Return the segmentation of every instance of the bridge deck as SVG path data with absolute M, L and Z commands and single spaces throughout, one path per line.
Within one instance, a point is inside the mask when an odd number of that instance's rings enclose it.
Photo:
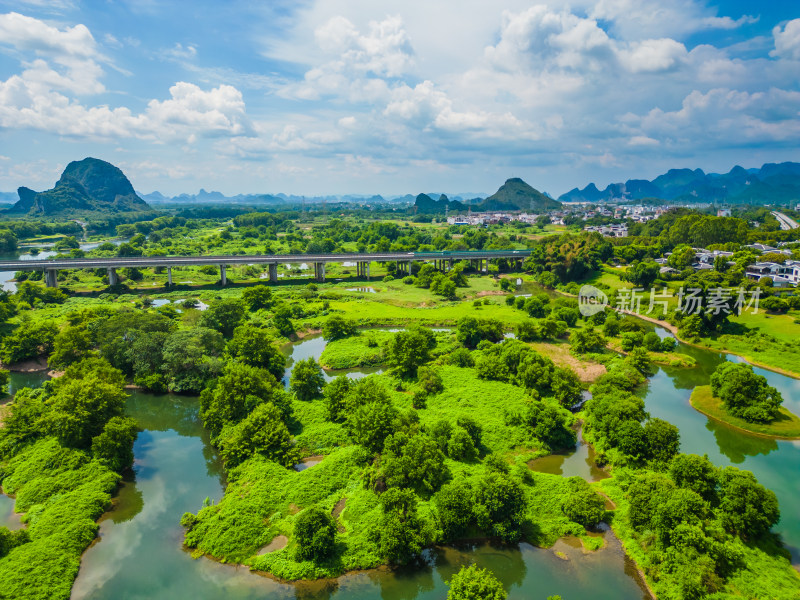
M 530 254 L 530 250 L 492 250 L 488 251 L 419 252 L 403 253 L 392 252 L 380 253 L 320 254 L 268 255 L 177 256 L 123 257 L 60 259 L 0 261 L 0 271 L 21 271 L 140 267 L 164 267 L 218 265 L 302 263 L 421 261 L 430 260 L 479 260 L 503 258 L 523 259 Z

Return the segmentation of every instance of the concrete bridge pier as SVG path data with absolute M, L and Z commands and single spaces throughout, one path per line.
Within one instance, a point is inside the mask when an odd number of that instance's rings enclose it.
M 168 281 L 168 287 L 172 287 L 173 285 L 172 271 L 171 267 L 167 267 Z
M 58 288 L 57 277 L 57 271 L 54 269 L 45 269 L 45 279 L 46 287 L 54 288 Z
M 277 276 L 277 263 L 269 263 L 268 267 L 269 275 L 269 281 L 273 283 L 277 282 L 278 277 Z
M 321 262 L 316 262 L 318 263 L 314 263 L 315 279 L 320 282 L 325 282 L 325 263 Z
M 117 273 L 115 268 L 108 268 L 107 273 L 108 271 L 108 278 L 109 286 L 114 286 L 120 284 L 119 276 Z
M 226 265 L 219 265 L 220 271 L 220 277 L 221 285 L 226 287 L 227 283 Z
M 489 267 L 489 259 L 484 259 L 480 262 L 482 262 L 482 270 L 484 274 L 488 273 Z
M 368 279 L 370 275 L 370 263 L 367 261 L 358 261 L 357 264 L 357 277 L 364 277 Z
M 410 275 L 410 261 L 397 261 L 397 270 L 396 272 L 400 275 Z

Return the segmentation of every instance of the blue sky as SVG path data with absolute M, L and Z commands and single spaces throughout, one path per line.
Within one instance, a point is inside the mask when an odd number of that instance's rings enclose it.
M 139 191 L 172 194 L 214 189 L 225 193 L 282 192 L 308 195 L 353 193 L 492 192 L 508 177 L 520 177 L 554 196 L 594 180 L 599 186 L 629 178 L 651 178 L 672 167 L 699 167 L 712 172 L 800 158 L 800 6 L 796 1 L 596 0 L 537 2 L 468 0 L 348 0 L 257 2 L 160 2 L 153 0 L 36 0 L 0 1 L 0 190 L 49 188 L 69 161 L 93 155 L 121 166 Z

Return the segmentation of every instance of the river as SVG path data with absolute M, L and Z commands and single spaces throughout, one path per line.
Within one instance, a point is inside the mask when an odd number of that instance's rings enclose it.
M 202 598 L 251 599 L 356 600 L 378 598 L 385 600 L 442 600 L 446 595 L 446 582 L 461 565 L 473 561 L 492 570 L 505 584 L 511 600 L 544 600 L 549 595 L 560 594 L 566 600 L 584 598 L 621 600 L 646 598 L 636 573 L 612 535 L 607 537 L 608 547 L 587 555 L 562 540 L 555 549 L 540 549 L 524 544 L 518 547 L 473 546 L 462 548 L 435 548 L 426 553 L 426 567 L 407 571 L 376 570 L 348 575 L 333 581 L 285 584 L 249 572 L 246 568 L 220 564 L 205 558 L 193 559 L 181 546 L 183 531 L 178 521 L 185 511 L 196 512 L 205 497 L 217 502 L 223 495 L 224 472 L 199 419 L 196 397 L 146 394 L 135 390 L 128 399 L 128 411 L 143 428 L 135 444 L 135 479 L 124 483 L 112 510 L 101 519 L 99 537 L 85 554 L 73 591 L 73 600 Z M 800 443 L 778 442 L 745 434 L 712 422 L 689 406 L 688 399 L 693 385 L 706 383 L 722 355 L 682 345 L 679 350 L 695 356 L 698 365 L 691 369 L 661 368 L 641 390 L 650 414 L 673 421 L 681 429 L 682 451 L 706 453 L 715 463 L 749 469 L 779 496 L 783 517 L 777 528 L 796 558 L 800 540 L 800 488 L 795 476 L 800 466 Z M 547 459 L 537 470 L 596 479 L 604 475 L 594 466 L 588 446 L 580 445 L 574 453 Z M 757 369 L 783 392 L 787 408 L 800 412 L 797 399 L 800 382 Z M 319 357 L 326 343 L 315 336 L 285 349 L 291 362 L 310 356 Z M 12 387 L 41 381 L 42 375 L 13 376 Z M 10 499 L 0 496 L 0 523 L 9 509 Z M 568 557 L 566 561 L 555 554 L 556 548 Z M 351 378 L 365 375 L 361 371 L 350 374 Z
M 28 250 L 24 247 L 18 248 L 17 252 L 12 252 L 0 253 L 0 260 L 4 260 L 41 261 L 55 256 L 59 253 L 51 249 L 51 245 L 46 244 L 42 246 L 37 246 L 41 250 L 36 254 L 30 254 Z M 0 271 L 0 284 L 2 290 L 12 293 L 16 291 L 16 284 L 13 280 L 15 275 L 14 271 Z M 93 249 L 108 241 L 115 245 L 119 245 L 128 239 L 114 239 L 96 242 L 86 242 L 78 244 L 81 250 L 88 251 Z

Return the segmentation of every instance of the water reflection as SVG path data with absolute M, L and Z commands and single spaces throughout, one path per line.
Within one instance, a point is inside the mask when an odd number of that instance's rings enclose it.
M 748 456 L 755 456 L 761 454 L 766 455 L 778 449 L 778 444 L 776 440 L 758 436 L 744 435 L 738 430 L 712 419 L 707 419 L 706 428 L 713 433 L 719 450 L 734 464 L 742 464 Z
M 285 345 L 281 350 L 287 359 L 284 377 L 282 381 L 287 391 L 290 385 L 291 373 L 295 363 L 313 357 L 318 363 L 327 343 L 319 333 L 318 335 L 309 336 L 297 343 Z M 382 373 L 383 369 L 379 367 L 367 367 L 355 369 L 323 371 L 323 376 L 326 382 L 333 380 L 336 376 L 345 375 L 352 379 L 359 379 L 369 375 Z
M 528 466 L 534 471 L 567 477 L 578 476 L 583 478 L 590 482 L 598 481 L 609 477 L 608 473 L 598 467 L 595 461 L 595 450 L 583 440 L 582 434 L 579 430 L 577 444 L 574 450 L 567 452 L 560 452 L 529 461 Z
M 790 552 L 794 565 L 800 565 L 800 480 L 795 476 L 800 470 L 800 445 L 790 441 L 774 440 L 736 430 L 710 419 L 690 406 L 689 398 L 695 385 L 707 385 L 716 367 L 724 361 L 735 357 L 679 343 L 676 351 L 693 356 L 698 364 L 693 368 L 662 367 L 638 393 L 645 399 L 646 409 L 652 416 L 667 420 L 679 427 L 681 438 L 681 451 L 686 453 L 707 454 L 714 463 L 721 466 L 734 465 L 753 472 L 761 483 L 776 493 L 781 509 L 781 519 L 774 529 L 782 537 Z M 766 377 L 770 385 L 775 386 L 784 398 L 784 406 L 796 414 L 800 414 L 800 381 L 755 366 L 755 372 Z
M 0 493 L 0 526 L 4 526 L 12 530 L 19 529 L 23 526 L 20 520 L 20 515 L 14 512 L 15 499 Z

